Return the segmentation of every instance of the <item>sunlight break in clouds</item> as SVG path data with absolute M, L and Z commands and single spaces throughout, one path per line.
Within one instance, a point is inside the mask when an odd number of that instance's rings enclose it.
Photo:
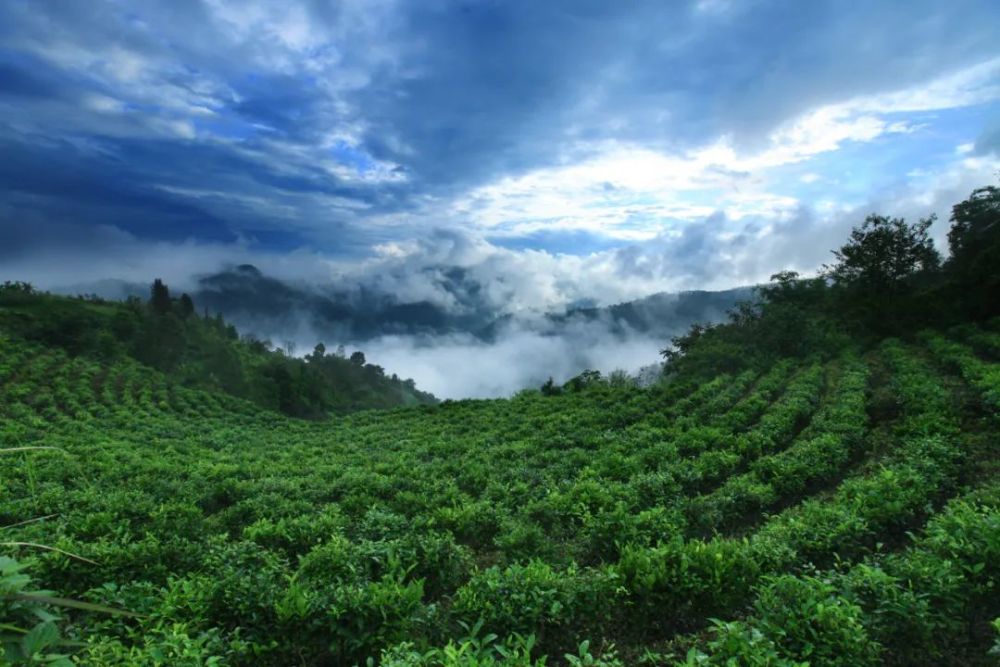
M 452 203 L 452 218 L 466 218 L 495 233 L 516 236 L 546 229 L 579 230 L 605 234 L 627 241 L 648 239 L 663 231 L 664 224 L 699 219 L 719 210 L 735 221 L 747 216 L 778 216 L 799 206 L 800 199 L 771 189 L 788 190 L 786 184 L 768 179 L 769 169 L 806 162 L 818 154 L 834 152 L 847 143 L 868 143 L 886 135 L 920 132 L 920 125 L 899 116 L 913 118 L 915 113 L 988 103 L 1000 98 L 1000 57 L 941 77 L 919 86 L 823 106 L 789 121 L 772 132 L 763 148 L 755 151 L 737 150 L 729 137 L 721 137 L 712 144 L 677 155 L 612 141 L 589 149 L 595 155 L 577 164 L 544 169 L 483 186 Z M 802 181 L 810 184 L 824 177 L 817 172 L 804 173 Z

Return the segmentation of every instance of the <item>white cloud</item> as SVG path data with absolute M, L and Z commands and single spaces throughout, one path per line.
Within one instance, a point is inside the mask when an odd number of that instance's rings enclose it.
M 912 88 L 853 99 L 816 108 L 777 127 L 762 146 L 752 150 L 738 149 L 728 137 L 721 137 L 710 144 L 681 153 L 671 153 L 644 146 L 613 141 L 576 145 L 570 152 L 589 156 L 557 166 L 537 169 L 479 186 L 447 203 L 445 211 L 433 208 L 425 215 L 464 221 L 495 234 L 516 236 L 542 231 L 588 231 L 627 241 L 649 239 L 681 221 L 699 219 L 719 210 L 732 220 L 753 216 L 781 216 L 791 214 L 801 203 L 793 196 L 769 190 L 769 173 L 779 168 L 807 162 L 822 154 L 835 152 L 848 143 L 866 143 L 887 135 L 912 133 L 922 126 L 890 115 L 953 108 L 1000 98 L 1000 87 L 996 82 L 1000 67 L 1000 59 L 993 59 Z M 811 183 L 826 177 L 817 168 L 799 177 L 803 183 Z
M 984 103 L 1000 98 L 1000 56 L 934 79 L 923 84 L 897 91 L 875 95 L 850 101 L 843 106 L 862 112 L 891 113 L 942 110 Z
M 521 389 L 540 386 L 550 375 L 560 383 L 588 368 L 606 373 L 620 368 L 633 373 L 643 367 L 660 361 L 659 353 L 666 341 L 638 336 L 619 337 L 610 335 L 601 325 L 552 336 L 517 328 L 502 334 L 495 343 L 486 343 L 465 335 L 445 336 L 426 341 L 404 336 L 388 336 L 365 342 L 361 346 L 369 359 L 401 377 L 414 379 L 418 387 L 442 398 L 488 398 L 509 396 Z
M 97 94 L 88 94 L 83 97 L 82 102 L 83 106 L 93 111 L 100 113 L 120 113 L 125 109 L 125 105 L 119 100 L 105 95 Z

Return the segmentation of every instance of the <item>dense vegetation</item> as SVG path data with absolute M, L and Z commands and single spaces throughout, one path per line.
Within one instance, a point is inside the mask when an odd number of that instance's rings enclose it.
M 910 336 L 924 327 L 943 328 L 968 322 L 985 322 L 1000 315 L 1000 187 L 981 187 L 952 209 L 948 259 L 943 261 L 927 232 L 934 217 L 909 225 L 903 219 L 872 215 L 854 229 L 847 243 L 834 252 L 836 262 L 817 278 L 803 280 L 794 272 L 785 271 L 772 276 L 771 285 L 758 289 L 758 300 L 743 303 L 731 313 L 729 324 L 711 327 L 695 326 L 689 333 L 673 340 L 674 346 L 663 352 L 674 369 L 705 376 L 750 367 L 763 367 L 785 357 L 803 358 L 816 354 L 827 357 L 853 342 L 868 347 L 889 336 Z
M 827 279 L 805 280 L 784 273 L 722 326 L 694 329 L 669 352 L 667 380 L 649 389 L 588 374 L 562 387 L 524 391 L 510 400 L 468 401 L 351 414 L 328 422 L 294 420 L 221 392 L 194 388 L 130 357 L 94 358 L 9 331 L 0 340 L 0 469 L 4 482 L 0 510 L 9 558 L 1 560 L 3 645 L 8 661 L 100 665 L 663 665 L 987 665 L 1000 629 L 1000 468 L 996 439 L 1000 407 L 1000 338 L 995 253 L 1000 244 L 1000 191 L 984 189 L 956 208 L 949 260 L 940 262 L 920 224 L 870 217 L 837 256 Z M 869 290 L 875 283 L 893 291 L 891 301 Z
M 386 375 L 382 367 L 368 363 L 360 350 L 348 356 L 342 348 L 329 355 L 321 343 L 303 359 L 295 358 L 291 345 L 273 350 L 270 341 L 242 336 L 219 315 L 196 314 L 196 305 L 186 293 L 172 299 L 168 287 L 156 279 L 147 302 L 134 298 L 122 303 L 87 296 L 73 299 L 38 292 L 25 283 L 0 284 L 0 330 L 24 339 L 113 365 L 127 357 L 166 374 L 182 386 L 222 392 L 252 401 L 259 406 L 296 417 L 323 418 L 330 413 L 344 413 L 360 409 L 387 408 L 436 402 L 432 395 L 417 390 L 413 381 Z

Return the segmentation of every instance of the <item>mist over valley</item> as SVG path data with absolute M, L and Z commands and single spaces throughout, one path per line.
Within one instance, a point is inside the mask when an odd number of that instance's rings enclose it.
M 693 323 L 719 323 L 736 303 L 753 297 L 751 288 L 663 293 L 608 306 L 587 306 L 592 299 L 577 299 L 575 304 L 544 304 L 554 310 L 510 310 L 509 303 L 488 299 L 481 284 L 470 278 L 467 271 L 457 267 L 433 267 L 434 287 L 427 300 L 404 302 L 394 293 L 380 291 L 378 285 L 311 284 L 303 280 L 283 280 L 267 275 L 253 265 L 245 264 L 191 278 L 191 295 L 198 313 L 221 314 L 244 335 L 251 335 L 302 357 L 322 342 L 331 351 L 343 345 L 346 355 L 361 349 L 369 362 L 383 367 L 388 373 L 415 380 L 417 387 L 440 398 L 488 398 L 508 396 L 524 388 L 536 388 L 550 377 L 561 383 L 588 369 L 607 373 L 619 370 L 654 378 L 662 361 L 660 353 L 672 337 L 688 330 Z M 113 279 L 53 288 L 58 294 L 93 294 L 110 299 L 147 298 L 149 285 Z

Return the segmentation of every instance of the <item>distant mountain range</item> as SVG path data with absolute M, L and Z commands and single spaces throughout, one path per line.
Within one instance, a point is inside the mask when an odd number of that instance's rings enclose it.
M 639 299 L 605 307 L 572 308 L 562 315 L 550 314 L 545 317 L 553 332 L 576 322 L 605 324 L 612 333 L 624 335 L 634 333 L 663 337 L 675 334 L 680 328 L 685 330 L 695 323 L 717 322 L 725 319 L 727 311 L 740 302 L 752 297 L 753 287 L 742 287 L 723 291 L 688 291 L 673 293 L 663 292 Z
M 412 335 L 437 335 L 458 331 L 478 332 L 492 321 L 493 316 L 478 304 L 463 304 L 462 314 L 455 314 L 427 301 L 400 302 L 394 295 L 372 291 L 362 286 L 340 291 L 336 286 L 311 286 L 297 285 L 266 276 L 252 265 L 240 265 L 228 270 L 200 278 L 198 291 L 192 295 L 196 304 L 213 312 L 219 312 L 242 329 L 257 331 L 265 335 L 273 335 L 293 329 L 308 329 L 331 341 L 363 341 L 387 334 Z
M 252 265 L 244 264 L 199 278 L 192 297 L 199 312 L 206 308 L 212 314 L 220 312 L 242 330 L 278 341 L 311 335 L 328 343 L 348 342 L 359 343 L 385 335 L 435 336 L 458 333 L 469 334 L 485 342 L 492 341 L 510 326 L 526 327 L 544 335 L 559 335 L 571 326 L 599 327 L 617 335 L 641 334 L 645 336 L 667 338 L 697 322 L 716 322 L 724 319 L 726 311 L 752 295 L 752 287 L 715 291 L 666 292 L 607 307 L 585 306 L 569 307 L 565 312 L 521 316 L 501 313 L 478 297 L 477 286 L 469 283 L 460 267 L 443 271 L 449 282 L 444 286 L 459 306 L 450 310 L 429 301 L 402 302 L 394 295 L 352 285 L 351 289 L 296 284 L 268 276 Z M 95 285 L 58 290 L 64 292 L 96 291 L 104 296 L 146 295 L 147 287 L 103 280 Z

